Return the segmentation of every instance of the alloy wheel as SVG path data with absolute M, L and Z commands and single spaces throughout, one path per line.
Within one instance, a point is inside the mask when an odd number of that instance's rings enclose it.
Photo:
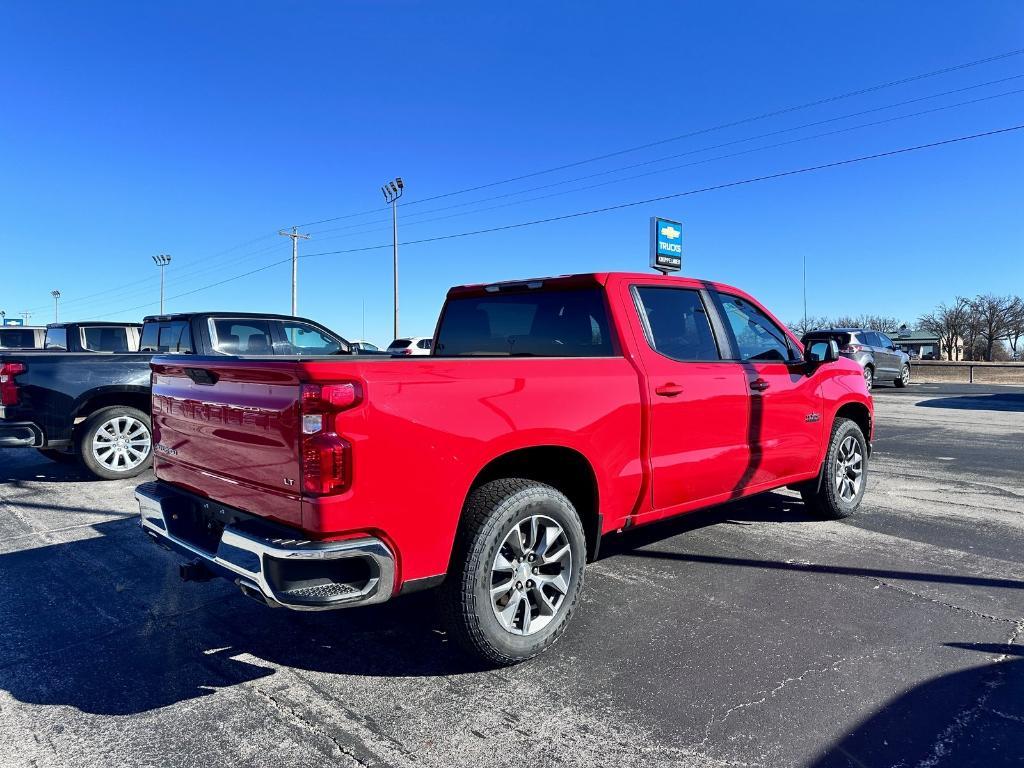
M 863 481 L 864 460 L 860 444 L 853 435 L 849 435 L 842 442 L 836 455 L 835 478 L 836 491 L 843 501 L 849 503 L 856 499 L 860 492 Z
M 146 460 L 151 450 L 151 438 L 149 430 L 144 423 L 130 416 L 122 416 L 113 417 L 99 425 L 92 442 L 92 452 L 95 459 L 100 465 L 114 472 L 123 472 L 136 468 Z
M 570 542 L 563 527 L 549 516 L 534 515 L 515 523 L 502 542 L 492 564 L 490 594 L 494 614 L 505 631 L 518 635 L 531 635 L 544 629 L 558 613 L 569 590 L 573 566 Z
M 901 372 L 901 381 L 904 386 L 908 385 L 910 380 L 910 369 L 909 365 L 904 365 Z
M 863 370 L 864 379 L 868 390 L 871 390 L 873 386 L 873 372 L 871 368 L 868 367 Z

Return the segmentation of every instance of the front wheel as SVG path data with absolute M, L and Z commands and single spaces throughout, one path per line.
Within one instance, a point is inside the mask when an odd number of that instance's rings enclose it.
M 134 477 L 149 468 L 152 463 L 152 442 L 150 417 L 141 411 L 127 406 L 115 406 L 99 410 L 86 420 L 78 435 L 78 453 L 87 469 L 101 479 L 118 479 Z
M 868 460 L 867 441 L 857 422 L 844 418 L 836 418 L 825 460 L 819 479 L 801 489 L 801 495 L 806 506 L 818 516 L 835 519 L 845 518 L 855 513 L 861 504 L 866 489 Z
M 443 596 L 450 632 L 464 649 L 492 665 L 510 665 L 532 658 L 552 645 L 566 628 L 582 588 L 586 555 L 585 535 L 578 514 L 569 500 L 553 487 L 527 479 L 511 478 L 492 481 L 474 490 L 468 499 L 449 577 L 445 583 Z
M 897 388 L 905 388 L 910 382 L 910 368 L 909 364 L 904 364 L 901 369 L 900 376 L 894 380 L 894 383 Z

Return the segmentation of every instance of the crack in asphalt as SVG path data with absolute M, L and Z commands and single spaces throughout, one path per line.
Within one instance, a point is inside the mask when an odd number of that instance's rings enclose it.
M 891 583 L 881 579 L 873 579 L 881 586 L 912 597 L 953 610 L 971 615 L 989 621 L 1016 624 L 1016 619 L 990 615 L 964 606 L 946 602 Z
M 1001 670 L 997 669 L 994 679 L 985 682 L 982 692 L 973 704 L 960 711 L 949 725 L 941 732 L 933 745 L 929 756 L 917 763 L 916 768 L 935 768 L 949 753 L 951 748 L 972 723 L 984 713 L 990 711 L 987 705 L 992 696 L 1005 682 L 1005 677 Z M 1024 633 L 1024 620 L 1019 620 L 1004 644 L 1013 645 Z M 1001 664 L 1010 658 L 1010 654 L 1004 653 L 994 658 L 994 664 Z M 1024 720 L 1016 717 L 1012 719 Z
M 334 747 L 340 756 L 349 758 L 352 763 L 363 768 L 373 768 L 376 762 L 368 762 L 355 753 L 353 749 L 342 744 L 334 736 L 321 726 L 307 717 L 297 709 L 281 701 L 275 696 L 256 685 L 252 685 L 248 688 L 266 700 L 279 711 L 283 713 L 293 722 L 327 739 Z

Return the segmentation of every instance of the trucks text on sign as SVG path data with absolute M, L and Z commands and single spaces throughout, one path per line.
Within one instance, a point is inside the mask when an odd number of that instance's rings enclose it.
M 681 270 L 682 258 L 682 234 L 681 223 L 658 217 L 651 217 L 650 245 L 650 266 L 664 273 Z

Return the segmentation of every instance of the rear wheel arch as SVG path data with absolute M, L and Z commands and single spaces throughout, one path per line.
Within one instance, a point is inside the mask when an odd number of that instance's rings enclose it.
M 590 461 L 580 452 L 568 447 L 553 445 L 545 445 L 514 450 L 496 457 L 486 464 L 476 476 L 463 498 L 468 501 L 474 490 L 491 481 L 506 478 L 519 478 L 537 481 L 553 487 L 567 497 L 579 515 L 586 537 L 588 561 L 595 559 L 598 553 L 601 535 L 601 518 L 596 474 Z M 464 518 L 460 514 L 460 527 Z
M 131 387 L 122 389 L 105 389 L 92 392 L 83 397 L 74 409 L 74 417 L 76 421 L 82 421 L 101 409 L 116 406 L 123 406 L 133 408 L 147 414 L 150 414 L 150 388 Z

